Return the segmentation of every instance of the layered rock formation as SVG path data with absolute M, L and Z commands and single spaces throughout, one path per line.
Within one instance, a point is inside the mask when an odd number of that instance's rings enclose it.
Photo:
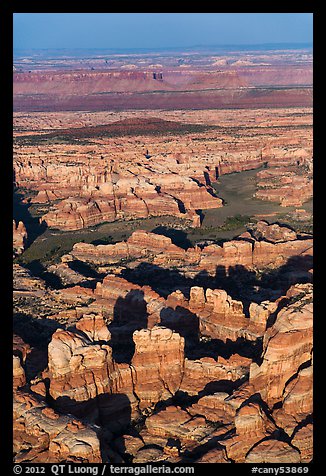
M 98 463 L 102 461 L 100 447 L 100 442 L 97 434 L 95 430 L 89 426 L 84 425 L 81 421 L 65 415 L 59 414 L 35 397 L 23 391 L 18 391 L 14 397 L 13 417 L 14 421 L 13 433 L 14 435 L 14 446 L 15 462 L 52 463 L 66 462 L 69 461 L 75 463 Z
M 59 117 L 52 113 L 47 122 L 35 112 L 34 134 L 18 133 L 14 148 L 14 163 L 15 183 L 21 189 L 36 192 L 30 199 L 32 204 L 48 204 L 48 212 L 43 215 L 43 220 L 48 226 L 65 230 L 74 230 L 108 221 L 170 215 L 188 220 L 195 226 L 200 226 L 200 211 L 222 207 L 222 197 L 216 197 L 211 186 L 220 175 L 265 167 L 258 176 L 258 187 L 261 181 L 274 181 L 283 174 L 282 180 L 290 180 L 281 194 L 279 179 L 275 190 L 270 187 L 258 190 L 257 195 L 264 199 L 278 192 L 284 206 L 299 205 L 311 196 L 311 185 L 312 143 L 310 114 L 300 108 L 293 110 L 283 108 L 277 117 L 273 111 L 259 110 L 255 119 L 246 111 L 242 117 L 235 111 L 227 112 L 225 116 L 215 111 L 189 111 L 186 117 L 182 112 L 161 111 L 157 119 L 157 111 L 121 113 L 122 120 L 117 121 L 113 113 L 73 113 L 64 113 Z M 17 123 L 24 127 L 23 119 L 18 116 Z M 234 124 L 239 124 L 241 131 L 240 136 Z M 65 129 L 65 122 L 71 127 Z
M 171 265 L 192 267 L 193 270 L 204 270 L 211 274 L 223 268 L 227 269 L 236 266 L 251 269 L 263 269 L 267 267 L 277 267 L 287 264 L 292 257 L 302 256 L 302 260 L 308 259 L 312 254 L 312 240 L 308 236 L 303 239 L 299 238 L 294 231 L 286 227 L 280 227 L 276 224 L 269 225 L 265 222 L 258 222 L 254 230 L 246 236 L 241 236 L 237 239 L 225 242 L 222 246 L 213 244 L 202 247 L 189 248 L 185 250 L 173 244 L 170 238 L 141 230 L 134 232 L 126 242 L 122 242 L 111 245 L 96 245 L 80 243 L 75 244 L 70 255 L 75 259 L 97 265 L 114 264 L 120 263 L 124 260 L 132 260 L 143 259 L 150 260 L 156 265 L 164 267 L 171 267 Z
M 133 338 L 135 345 L 135 352 L 131 364 L 134 386 L 134 391 L 140 401 L 140 409 L 146 408 L 154 402 L 167 399 L 173 395 L 179 388 L 182 380 L 184 369 L 184 340 L 179 334 L 175 333 L 169 329 L 155 327 L 150 330 L 146 329 L 134 332 Z
M 191 286 L 188 298 L 180 291 L 163 298 L 149 287 L 132 284 L 119 276 L 109 275 L 92 292 L 95 299 L 92 303 L 51 316 L 51 320 L 63 323 L 63 327 L 53 332 L 49 342 L 47 367 L 35 380 L 26 379 L 24 363 L 30 348 L 16 337 L 14 363 L 14 386 L 24 389 L 17 393 L 19 402 L 30 401 L 27 412 L 23 403 L 19 404 L 15 421 L 22 422 L 16 433 L 17 460 L 60 461 L 64 458 L 73 461 L 97 461 L 102 460 L 144 462 L 148 461 L 171 462 L 193 461 L 200 462 L 309 462 L 312 454 L 311 420 L 312 416 L 311 379 L 312 325 L 311 314 L 312 284 L 295 285 L 276 300 L 249 304 L 249 318 L 244 314 L 243 303 L 233 299 L 223 290 Z M 29 411 L 42 420 L 39 424 L 43 435 L 32 452 L 33 437 L 29 424 Z M 97 432 L 92 430 L 94 423 L 112 435 L 101 444 L 107 451 L 99 457 Z M 243 355 L 243 345 L 226 355 L 222 343 L 238 345 L 239 338 L 246 347 L 247 357 Z M 139 438 L 129 433 L 134 424 L 140 428 Z M 161 241 L 168 251 L 170 244 L 164 236 L 153 243 Z M 68 417 L 58 416 L 57 412 L 76 416 L 72 423 Z M 49 429 L 49 419 L 57 422 L 55 431 Z M 70 431 L 78 435 L 78 448 L 71 437 Z M 22 456 L 23 440 L 29 449 L 26 456 Z M 205 356 L 209 345 L 214 356 Z M 147 446 L 155 444 L 155 453 Z M 43 398 L 52 403 L 49 409 Z M 252 347 L 261 341 L 262 347 Z M 197 359 L 190 356 L 197 351 Z M 70 437 L 69 446 L 64 442 Z
M 312 235 L 282 225 L 272 214 L 277 206 L 259 200 L 276 200 L 293 220 L 310 219 L 307 201 L 312 196 L 312 148 L 311 67 L 300 55 L 259 52 L 242 57 L 183 55 L 178 62 L 166 55 L 155 58 L 115 56 L 101 71 L 83 71 L 84 63 L 76 71 L 14 72 L 15 108 L 37 108 L 39 112 L 14 113 L 14 173 L 16 205 L 24 207 L 24 222 L 14 222 L 14 283 L 13 385 L 14 389 L 14 460 L 18 463 L 62 462 L 135 464 L 140 463 L 308 463 L 313 459 L 312 420 Z M 220 175 L 246 171 L 251 181 L 250 195 L 257 186 L 255 209 L 245 232 L 220 244 L 212 231 L 220 226 L 232 207 L 218 192 Z M 192 230 L 198 236 L 187 249 L 186 228 L 197 227 L 209 216 L 212 229 Z M 172 236 L 181 235 L 179 242 L 164 235 L 164 221 L 180 226 Z M 102 245 L 95 235 L 102 226 L 107 231 Z M 70 110 L 44 113 L 44 107 Z M 28 238 L 38 246 L 25 250 Z M 258 221 L 259 217 L 271 216 L 274 222 Z M 96 69 L 100 58 L 88 59 Z M 82 61 L 66 57 L 67 65 Z M 238 189 L 243 175 L 235 176 Z
M 305 364 L 311 360 L 312 344 L 312 290 L 310 285 L 303 285 L 296 287 L 291 287 L 287 295 L 290 300 L 289 305 L 279 311 L 275 323 L 267 331 L 264 336 L 263 345 L 262 362 L 260 366 L 256 364 L 252 364 L 250 371 L 250 382 L 261 395 L 264 400 L 271 407 L 281 400 L 286 384 L 295 374 L 299 369 L 301 365 Z
M 300 169 L 281 167 L 272 168 L 258 172 L 257 177 L 257 183 L 258 189 L 255 195 L 259 199 L 279 202 L 282 207 L 296 206 L 296 207 L 300 206 L 313 197 L 313 190 L 312 166 L 310 161 L 298 157 L 297 164 L 303 163 L 303 165 L 308 171 Z
M 252 107 L 253 102 L 257 107 L 272 107 L 276 104 L 292 105 L 311 105 L 312 70 L 310 64 L 296 64 L 296 58 L 291 58 L 286 68 L 282 65 L 274 64 L 273 52 L 269 52 L 262 63 L 256 63 L 256 58 L 248 64 L 240 60 L 232 61 L 232 67 L 220 68 L 212 67 L 212 60 L 205 66 L 204 71 L 198 69 L 198 64 L 187 64 L 188 68 L 183 69 L 177 63 L 172 68 L 167 65 L 162 73 L 162 65 L 154 64 L 144 70 L 144 64 L 136 65 L 129 65 L 133 71 L 125 71 L 126 64 L 112 71 L 105 71 L 103 60 L 100 67 L 94 63 L 98 71 L 89 71 L 90 65 L 77 65 L 77 71 L 23 71 L 14 73 L 15 110 L 35 110 L 49 111 L 62 110 L 107 110 L 113 108 L 117 110 L 125 110 L 129 108 L 138 109 L 158 108 L 167 109 L 183 108 L 188 109 L 198 108 L 198 103 L 207 108 L 225 108 L 226 103 L 229 107 Z M 256 89 L 257 84 L 266 87 Z M 275 84 L 284 86 L 275 89 Z M 166 58 L 162 56 L 161 61 L 166 62 Z M 298 84 L 297 88 L 293 88 L 293 84 Z M 158 61 L 155 56 L 152 61 Z M 268 88 L 272 83 L 273 89 Z M 239 91 L 235 96 L 234 90 Z M 113 57 L 114 63 L 118 59 Z M 140 59 L 135 57 L 136 63 Z M 251 93 L 253 88 L 256 94 Z
M 72 158 L 73 163 L 68 165 L 64 162 L 45 165 L 43 160 L 39 163 L 29 160 L 30 165 L 27 170 L 25 163 L 19 162 L 15 171 L 17 185 L 39 190 L 38 194 L 32 199 L 32 203 L 51 203 L 53 208 L 41 219 L 50 227 L 66 230 L 75 230 L 96 225 L 103 222 L 109 222 L 121 219 L 134 219 L 155 216 L 169 215 L 184 218 L 192 221 L 198 209 L 218 208 L 222 206 L 222 200 L 215 196 L 210 186 L 205 183 L 202 170 L 201 175 L 203 184 L 195 180 L 185 171 L 181 176 L 167 170 L 158 176 L 155 169 L 145 164 L 130 164 L 128 168 L 124 168 L 117 162 L 109 163 L 100 159 L 90 166 L 88 160 L 82 156 L 80 160 Z M 44 178 L 42 186 L 39 182 L 40 176 Z

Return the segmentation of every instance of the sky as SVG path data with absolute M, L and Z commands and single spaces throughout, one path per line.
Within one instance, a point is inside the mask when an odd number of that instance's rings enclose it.
M 313 19 L 312 13 L 14 13 L 14 49 L 63 48 L 111 48 L 115 49 L 187 47 L 196 46 L 241 45 L 272 43 L 312 43 Z

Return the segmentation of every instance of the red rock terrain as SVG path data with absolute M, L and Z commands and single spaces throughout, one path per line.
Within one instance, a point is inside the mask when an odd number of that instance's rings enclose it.
M 292 206 L 300 206 L 313 196 L 312 166 L 308 161 L 307 165 L 308 170 L 306 171 L 300 170 L 299 168 L 293 169 L 285 167 L 277 167 L 261 171 L 257 174 L 258 184 L 258 189 L 255 196 L 260 199 L 279 202 L 281 206 L 285 207 Z M 304 160 L 302 163 L 304 168 L 305 165 Z M 300 161 L 296 162 L 300 164 Z
M 201 226 L 200 211 L 223 207 L 223 201 L 213 190 L 212 185 L 220 175 L 263 167 L 268 167 L 259 173 L 257 197 L 281 202 L 283 206 L 300 205 L 311 197 L 312 184 L 311 175 L 312 152 L 310 114 L 305 116 L 303 111 L 283 110 L 281 120 L 273 114 L 262 110 L 256 114 L 255 124 L 234 128 L 234 121 L 239 121 L 239 114 L 235 111 L 227 113 L 227 117 L 219 116 L 224 122 L 223 126 L 218 126 L 218 121 L 209 110 L 186 119 L 180 111 L 178 121 L 167 114 L 167 120 L 152 118 L 140 119 L 140 116 L 100 125 L 107 117 L 95 114 L 92 120 L 99 121 L 98 125 L 66 129 L 57 126 L 61 119 L 71 121 L 71 114 L 54 117 L 47 125 L 42 120 L 38 128 L 48 127 L 53 123 L 57 128 L 56 132 L 33 135 L 17 135 L 14 160 L 15 182 L 19 189 L 32 191 L 34 195 L 29 199 L 32 204 L 48 204 L 47 213 L 43 215 L 43 221 L 50 227 L 65 230 L 74 230 L 123 219 L 145 218 L 155 216 L 173 216 L 184 219 L 195 227 Z M 287 182 L 281 189 L 279 181 L 272 189 L 268 181 L 275 180 L 276 174 L 284 173 L 283 182 Z M 19 115 L 16 120 L 19 128 L 25 127 Z M 269 117 L 273 125 L 264 126 Z M 300 172 L 286 172 L 287 168 Z M 247 115 L 248 121 L 252 121 L 252 116 Z M 32 120 L 39 121 L 36 114 Z M 84 125 L 86 120 L 81 116 L 81 120 Z
M 298 238 L 293 230 L 259 221 L 246 238 L 216 246 L 184 250 L 175 246 L 166 236 L 137 231 L 125 242 L 109 245 L 75 244 L 70 256 L 64 256 L 61 262 L 67 266 L 75 260 L 95 267 L 106 265 L 113 271 L 89 287 L 70 285 L 55 289 L 45 288 L 40 281 L 38 292 L 32 279 L 17 268 L 14 294 L 16 306 L 26 318 L 15 327 L 31 345 L 16 337 L 14 349 L 14 384 L 16 389 L 15 438 L 15 461 L 49 461 L 176 462 L 309 462 L 312 454 L 312 380 L 312 292 L 311 275 L 306 274 L 306 284 L 289 284 L 287 273 L 300 270 L 300 260 L 310 260 L 312 240 Z M 235 264 L 242 273 L 266 273 L 273 268 L 279 272 L 278 291 L 267 288 L 273 281 L 256 281 L 257 285 L 248 284 L 249 274 L 236 277 L 237 287 L 230 288 L 230 294 L 217 286 L 218 276 L 195 281 L 189 277 L 207 270 L 209 276 L 212 261 L 215 267 L 225 267 L 230 284 L 232 268 Z M 174 282 L 167 275 L 159 287 L 172 290 L 166 297 L 144 270 L 141 279 L 148 279 L 150 284 L 137 284 L 137 268 L 144 260 L 159 271 L 175 265 L 181 274 L 182 289 L 173 290 Z M 32 411 L 41 433 L 34 444 L 35 435 L 29 422 Z M 33 353 L 47 345 L 46 356 L 32 359 Z M 43 337 L 41 343 L 30 326 L 39 326 Z M 283 261 L 271 260 L 271 247 L 277 247 L 277 254 Z M 240 266 L 235 256 L 246 257 Z M 266 256 L 261 245 L 267 246 Z M 35 374 L 36 361 L 40 370 Z M 293 258 L 295 264 L 286 266 Z M 127 257 L 128 263 L 120 266 Z M 139 433 L 132 430 L 135 424 Z M 155 445 L 155 452 L 148 445 Z
M 112 57 L 107 63 L 94 56 L 86 67 L 83 59 L 66 57 L 37 64 L 16 61 L 14 77 L 14 157 L 15 213 L 13 227 L 14 266 L 13 413 L 15 462 L 56 462 L 136 464 L 141 463 L 309 463 L 313 457 L 312 355 L 313 351 L 313 235 L 274 219 L 259 218 L 261 204 L 277 202 L 295 223 L 305 223 L 311 219 L 306 203 L 312 196 L 312 161 L 311 58 L 302 51 L 218 54 Z M 220 177 L 229 174 L 239 177 L 235 187 L 246 188 L 240 177 L 252 170 L 250 198 L 241 198 L 245 214 L 247 200 L 254 200 L 257 207 L 242 229 L 219 241 L 205 234 L 209 228 L 200 228 L 205 214 L 210 215 L 214 229 L 220 213 L 229 218 L 230 203 L 218 191 Z M 85 239 L 103 225 L 112 227 L 103 240 Z M 201 238 L 189 242 L 182 236 L 190 229 Z M 175 225 L 174 234 L 162 226 L 168 216 Z M 53 238 L 65 243 L 66 248 L 46 246 Z M 159 226 L 147 229 L 144 224 L 155 218 Z
M 122 109 L 133 108 L 138 109 L 159 108 L 170 109 L 181 108 L 236 107 L 245 108 L 253 104 L 257 107 L 272 107 L 276 105 L 289 106 L 310 106 L 312 101 L 312 67 L 307 65 L 301 66 L 296 65 L 267 67 L 252 64 L 248 67 L 234 65 L 233 67 L 203 72 L 196 70 L 164 69 L 164 71 L 89 71 L 65 72 L 59 71 L 45 72 L 35 71 L 14 73 L 14 110 L 46 111 L 87 109 L 91 110 Z

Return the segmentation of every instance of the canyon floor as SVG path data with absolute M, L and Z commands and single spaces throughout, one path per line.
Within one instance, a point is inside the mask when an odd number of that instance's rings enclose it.
M 312 357 L 313 341 L 313 257 L 312 75 L 311 52 L 304 50 L 207 52 L 93 56 L 25 54 L 16 58 L 14 72 L 14 161 L 13 282 L 14 462 L 143 463 L 309 463 L 313 457 Z

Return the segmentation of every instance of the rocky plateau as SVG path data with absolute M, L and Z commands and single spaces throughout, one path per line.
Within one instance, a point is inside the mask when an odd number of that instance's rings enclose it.
M 175 463 L 181 465 L 196 463 L 311 463 L 313 456 L 313 236 L 311 232 L 313 183 L 312 148 L 312 68 L 309 53 L 281 52 L 259 52 L 178 56 L 113 57 L 105 63 L 94 57 L 86 64 L 82 58 L 64 57 L 51 61 L 15 58 L 14 90 L 13 345 L 13 396 L 14 462 L 19 463 Z M 111 231 L 96 239 L 91 237 L 107 227 Z M 242 214 L 234 216 L 234 199 Z M 228 190 L 222 178 L 230 178 Z

